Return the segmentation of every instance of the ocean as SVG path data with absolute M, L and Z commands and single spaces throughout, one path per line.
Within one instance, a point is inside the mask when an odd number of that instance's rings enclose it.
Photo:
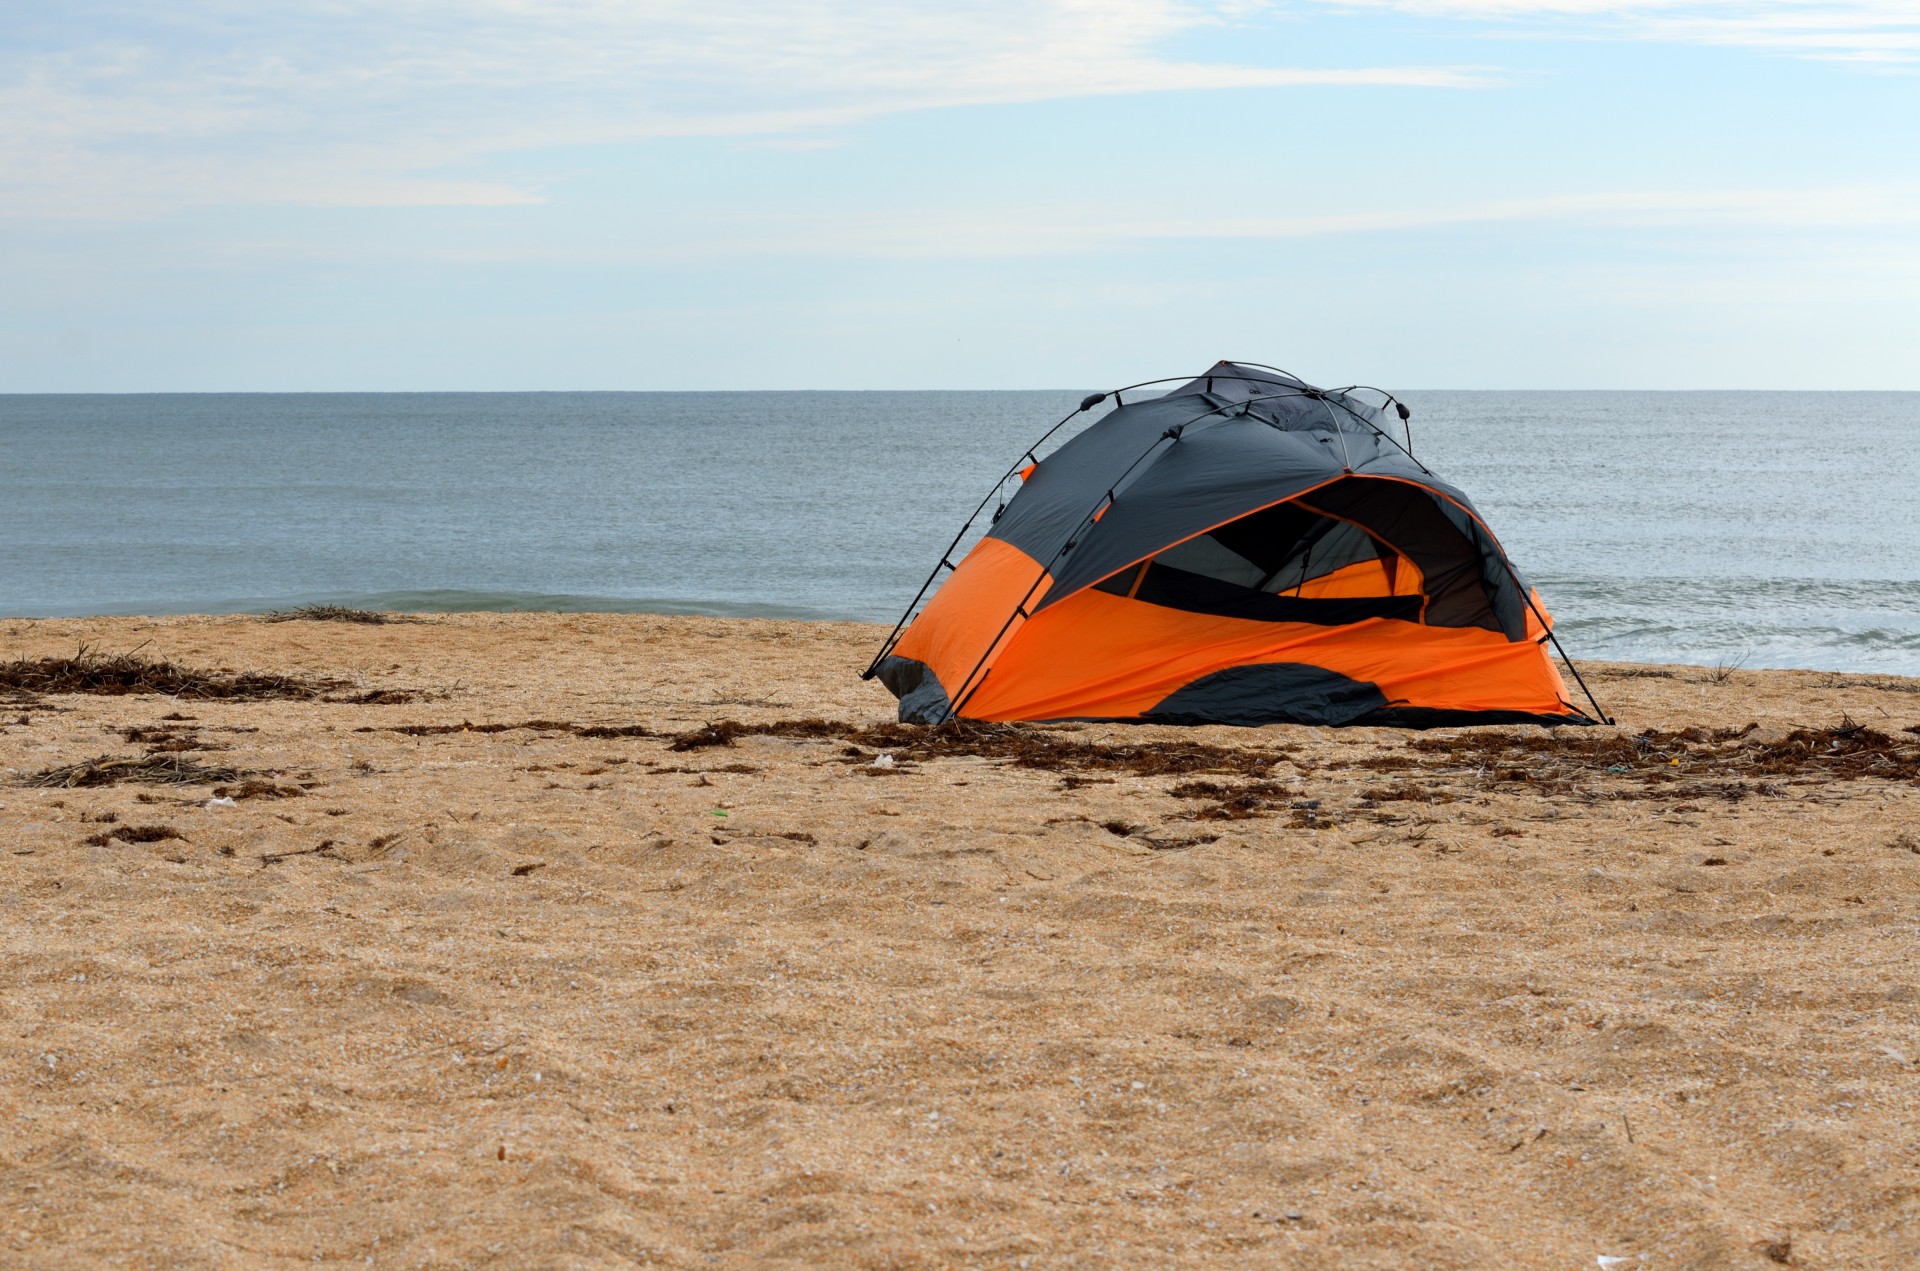
M 1087 390 L 1007 392 L 0 395 L 0 617 L 251 612 L 315 603 L 411 610 L 553 609 L 894 620 L 988 485 Z M 1406 391 L 1415 454 L 1467 492 L 1555 615 L 1562 640 L 1575 657 L 1920 675 L 1920 393 Z

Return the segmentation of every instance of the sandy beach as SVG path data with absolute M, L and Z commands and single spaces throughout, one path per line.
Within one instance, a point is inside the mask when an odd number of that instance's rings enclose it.
M 1920 679 L 1598 663 L 1584 668 L 1619 728 L 1404 731 L 1093 726 L 977 731 L 944 741 L 894 727 L 891 696 L 856 677 L 884 631 L 866 625 L 629 616 L 471 614 L 367 625 L 237 617 L 0 621 L 0 662 L 130 651 L 219 677 L 283 677 L 274 698 L 0 690 L 0 1256 L 7 1266 L 977 1266 L 1594 1267 L 1905 1267 L 1920 1257 L 1920 735 Z

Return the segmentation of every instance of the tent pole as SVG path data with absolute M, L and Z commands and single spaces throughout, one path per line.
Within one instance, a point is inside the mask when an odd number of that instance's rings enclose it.
M 1399 449 L 1427 475 L 1439 479 L 1430 469 L 1415 457 L 1410 448 L 1410 430 L 1409 428 L 1407 444 L 1404 445 L 1364 418 L 1343 402 L 1335 401 L 1333 402 L 1373 431 L 1383 440 Z M 1389 393 L 1388 399 L 1399 403 Z M 1407 421 L 1403 419 L 1403 427 L 1407 425 Z M 1341 393 L 1347 390 L 1333 390 Z M 1335 400 L 1329 396 L 1326 400 Z
M 1320 404 L 1327 414 L 1339 441 L 1345 471 L 1350 473 L 1354 471 L 1343 430 L 1324 393 L 1317 390 L 1309 395 Z M 1348 414 L 1356 414 L 1349 409 Z
M 1611 726 L 1616 724 L 1616 720 L 1608 715 L 1600 705 L 1575 664 L 1562 646 L 1547 619 L 1533 600 L 1532 593 L 1528 590 L 1502 552 L 1502 560 L 1517 589 L 1521 591 L 1528 607 L 1540 622 L 1550 641 L 1570 671 L 1600 718 L 1600 722 Z
M 1600 721 L 1612 727 L 1617 721 L 1606 714 L 1595 698 L 1576 665 L 1566 653 L 1555 633 L 1549 628 L 1548 635 L 1555 648 L 1568 668 L 1573 674 L 1581 689 L 1600 716 Z

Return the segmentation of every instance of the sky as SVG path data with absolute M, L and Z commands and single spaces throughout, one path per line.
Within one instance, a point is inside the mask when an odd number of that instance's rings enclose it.
M 1108 387 L 1240 358 L 1289 368 L 1315 381 L 1417 388 L 1920 388 L 1920 0 L 979 0 L 972 4 L 803 0 L 172 0 L 0 0 L 0 392 Z

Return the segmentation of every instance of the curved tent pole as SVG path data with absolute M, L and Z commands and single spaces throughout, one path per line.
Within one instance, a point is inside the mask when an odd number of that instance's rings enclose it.
M 1340 426 L 1338 416 L 1335 415 L 1324 391 L 1315 391 L 1305 395 L 1319 402 L 1331 422 L 1334 434 L 1339 440 L 1344 471 L 1351 475 L 1354 471 L 1349 450 L 1345 441 L 1344 429 Z M 1358 418 L 1358 414 L 1349 409 L 1348 413 Z
M 1351 385 L 1339 389 L 1327 390 L 1328 398 L 1382 438 L 1399 449 L 1427 475 L 1438 477 L 1418 459 L 1411 450 L 1410 435 L 1410 411 L 1393 394 L 1373 386 Z M 1400 417 L 1406 433 L 1405 443 L 1392 439 L 1390 435 L 1376 425 L 1362 417 L 1337 396 L 1357 391 L 1371 391 L 1379 393 L 1400 412 Z
M 1573 675 L 1583 693 L 1594 707 L 1600 721 L 1611 726 L 1617 722 L 1608 716 L 1559 640 L 1551 625 L 1534 600 L 1531 591 L 1520 577 L 1491 531 L 1476 514 L 1474 518 L 1492 542 L 1502 565 L 1528 608 L 1540 622 L 1554 648 Z M 1436 476 L 1405 447 L 1401 447 L 1388 435 L 1339 402 L 1357 420 L 1371 428 L 1380 436 L 1402 450 L 1424 472 L 1431 477 Z M 1391 401 L 1397 401 L 1391 395 L 1377 389 Z
M 1414 456 L 1412 451 L 1335 396 L 1363 386 L 1353 386 L 1332 390 L 1304 390 L 1288 384 L 1289 392 L 1271 394 L 1250 398 L 1243 404 L 1248 406 L 1275 400 L 1320 394 L 1316 400 L 1338 406 L 1358 423 L 1404 454 L 1429 477 L 1439 480 L 1436 474 Z M 1381 393 L 1397 404 L 1397 400 L 1383 390 L 1372 389 Z M 1343 457 L 1347 454 L 1343 438 L 1342 440 Z M 1335 432 L 1343 432 L 1338 426 L 1336 417 Z
M 1328 402 L 1328 391 L 1308 385 L 1305 391 L 1299 394 L 1318 400 L 1328 415 L 1334 434 L 1338 439 L 1342 455 L 1343 467 L 1349 474 L 1354 471 L 1349 450 L 1345 441 L 1344 433 Z M 1238 364 L 1273 371 L 1294 380 L 1299 384 L 1306 385 L 1306 381 L 1290 372 L 1263 364 L 1246 363 Z M 1374 427 L 1347 406 L 1341 406 L 1359 422 Z M 1272 394 L 1261 400 L 1270 400 L 1284 395 Z M 1374 426 L 1375 433 L 1381 432 Z M 1249 399 L 1249 406 L 1253 399 Z
M 1608 716 L 1559 640 L 1547 618 L 1533 599 L 1533 594 L 1518 574 L 1497 538 L 1476 512 L 1455 500 L 1447 499 L 1469 515 L 1493 545 L 1499 560 L 1527 607 L 1540 623 L 1550 642 L 1570 671 L 1599 717 L 1599 721 L 1611 726 L 1617 722 Z M 1421 463 L 1421 468 L 1430 476 L 1435 475 Z
M 1410 427 L 1405 445 L 1398 441 L 1339 399 L 1339 395 L 1362 389 L 1379 393 L 1402 412 L 1406 409 L 1396 396 L 1384 390 L 1371 386 L 1351 385 L 1336 389 L 1316 389 L 1295 373 L 1265 364 L 1235 361 L 1232 365 L 1270 371 L 1286 377 L 1295 383 L 1281 385 L 1294 391 L 1247 399 L 1249 404 L 1292 396 L 1317 395 L 1319 400 L 1337 405 L 1357 422 L 1400 450 L 1429 476 L 1436 476 L 1413 453 L 1410 446 Z M 1280 384 L 1280 381 L 1263 380 L 1247 377 L 1247 382 Z M 1403 426 L 1407 425 L 1410 413 L 1402 414 Z M 1149 384 L 1168 381 L 1148 381 Z M 1342 441 L 1343 455 L 1347 452 Z

